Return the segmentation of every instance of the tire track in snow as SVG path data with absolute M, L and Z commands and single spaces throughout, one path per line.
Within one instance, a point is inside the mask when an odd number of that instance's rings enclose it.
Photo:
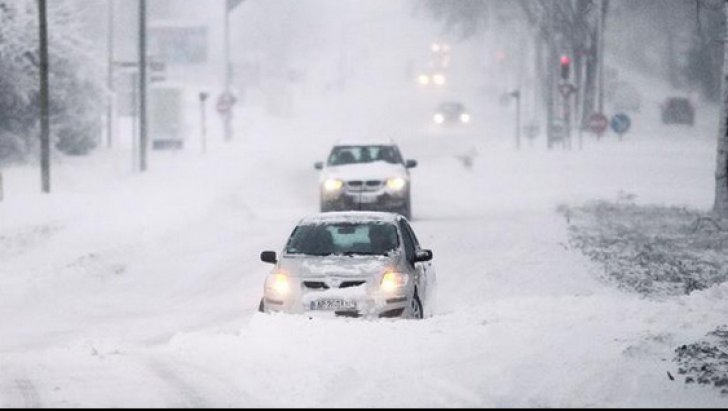
M 15 388 L 20 395 L 23 403 L 22 408 L 41 408 L 42 406 L 39 395 L 34 385 L 29 379 L 22 378 L 20 379 L 15 379 L 14 382 Z
M 157 377 L 179 394 L 185 407 L 194 408 L 207 408 L 206 401 L 200 393 L 190 384 L 185 381 L 169 366 L 157 361 L 147 363 L 147 365 Z M 170 404 L 173 406 L 180 406 L 176 404 Z
M 192 408 L 241 407 L 253 407 L 260 406 L 260 402 L 256 398 L 232 384 L 221 376 L 201 367 L 186 362 L 183 366 L 175 365 L 157 360 L 146 360 L 145 363 L 155 375 L 176 392 L 180 394 L 184 406 Z M 195 376 L 196 380 L 190 382 L 190 378 L 184 377 L 185 374 Z M 204 386 L 196 382 L 205 381 Z M 201 385 L 205 392 L 200 392 Z

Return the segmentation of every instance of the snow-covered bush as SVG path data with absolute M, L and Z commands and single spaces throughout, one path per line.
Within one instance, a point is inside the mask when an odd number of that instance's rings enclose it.
M 73 4 L 67 0 L 48 1 L 48 33 L 50 104 L 50 116 L 53 145 L 61 151 L 72 153 L 85 153 L 96 145 L 100 131 L 99 123 L 103 112 L 103 80 L 98 73 L 103 73 L 97 57 L 89 53 L 90 48 L 81 33 L 80 24 Z M 39 91 L 38 24 L 37 2 L 32 0 L 0 0 L 0 161 L 23 159 L 36 152 L 38 147 Z
M 683 345 L 675 349 L 675 354 L 674 362 L 679 364 L 678 374 L 685 377 L 685 383 L 710 384 L 720 389 L 722 394 L 728 394 L 728 326 L 723 325 L 708 333 L 706 337 L 695 343 Z
M 703 289 L 728 280 L 728 230 L 709 219 L 707 213 L 676 207 L 640 206 L 629 201 L 611 202 L 601 201 L 578 207 L 562 207 L 561 212 L 566 216 L 569 223 L 569 238 L 570 244 L 601 265 L 610 279 L 617 282 L 618 286 L 652 296 L 688 294 L 695 290 Z

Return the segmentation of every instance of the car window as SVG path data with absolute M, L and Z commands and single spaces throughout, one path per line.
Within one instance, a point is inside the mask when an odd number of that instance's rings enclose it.
M 415 243 L 407 229 L 406 225 L 405 225 L 404 221 L 400 220 L 399 222 L 401 233 L 402 231 L 403 242 L 406 258 L 408 262 L 413 263 L 414 259 L 416 247 L 415 249 Z
M 340 223 L 310 224 L 298 226 L 292 234 L 286 247 L 286 252 L 292 254 L 321 255 L 387 255 L 399 247 L 399 243 L 396 228 L 393 224 L 378 222 L 354 223 L 342 222 Z
M 419 249 L 420 245 L 418 240 L 414 232 L 414 231 L 411 227 L 407 222 L 403 220 L 402 223 L 405 229 L 409 235 L 413 243 L 415 249 Z
M 396 147 L 392 146 L 376 145 L 370 146 L 340 146 L 334 147 L 328 159 L 328 166 L 334 166 L 361 163 L 369 163 L 378 161 L 382 161 L 393 164 L 402 163 L 402 159 Z
M 456 113 L 460 112 L 464 110 L 464 106 L 460 103 L 444 103 L 440 106 L 440 110 L 445 112 L 452 113 Z

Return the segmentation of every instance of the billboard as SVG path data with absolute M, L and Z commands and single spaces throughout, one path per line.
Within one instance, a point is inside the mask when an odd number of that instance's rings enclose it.
M 203 64 L 207 62 L 208 56 L 208 30 L 206 26 L 198 25 L 193 26 L 185 25 L 150 25 L 149 30 L 149 43 L 148 47 L 150 54 L 167 63 L 172 65 Z

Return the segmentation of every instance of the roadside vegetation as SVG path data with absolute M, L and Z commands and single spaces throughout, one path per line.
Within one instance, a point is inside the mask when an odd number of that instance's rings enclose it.
M 684 208 L 634 204 L 634 196 L 622 194 L 616 202 L 598 201 L 576 207 L 561 206 L 558 211 L 567 219 L 569 234 L 569 245 L 577 249 L 604 269 L 605 280 L 628 292 L 636 292 L 649 298 L 668 298 L 672 296 L 686 295 L 725 282 L 728 278 L 728 229 L 708 213 Z M 706 384 L 714 386 L 728 396 L 728 325 L 719 325 L 700 340 L 675 348 L 673 362 L 677 363 L 678 376 L 667 373 L 670 379 L 682 379 L 687 384 Z

